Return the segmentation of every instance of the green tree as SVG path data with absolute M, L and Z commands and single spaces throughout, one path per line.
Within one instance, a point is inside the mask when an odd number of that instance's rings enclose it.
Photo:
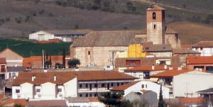
M 76 58 L 73 59 L 68 61 L 68 67 L 71 68 L 77 68 L 77 65 L 80 65 L 80 60 L 78 59 L 74 59 Z

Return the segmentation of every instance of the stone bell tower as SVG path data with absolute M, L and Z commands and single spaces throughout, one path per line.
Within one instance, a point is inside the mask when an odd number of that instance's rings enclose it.
M 165 9 L 156 5 L 152 5 L 154 6 L 148 8 L 146 12 L 147 16 L 147 41 L 149 42 L 153 42 L 153 44 L 165 44 Z

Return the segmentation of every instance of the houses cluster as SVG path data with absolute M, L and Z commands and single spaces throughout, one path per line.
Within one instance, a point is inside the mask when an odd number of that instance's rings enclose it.
M 127 100 L 133 103 L 139 102 L 146 104 L 150 107 L 157 107 L 159 96 L 162 95 L 166 104 L 171 106 L 176 104 L 184 106 L 212 107 L 213 103 L 213 41 L 201 41 L 188 48 L 181 47 L 181 42 L 177 32 L 170 28 L 166 27 L 165 20 L 165 9 L 156 5 L 147 8 L 147 30 L 120 30 L 106 31 L 84 30 L 44 30 L 33 33 L 29 35 L 29 39 L 39 43 L 66 42 L 72 42 L 69 48 L 69 54 L 63 55 L 58 55 L 44 56 L 44 54 L 36 55 L 26 55 L 10 48 L 3 49 L 0 53 L 0 86 L 2 93 L 0 100 L 0 105 L 5 106 L 13 106 L 19 104 L 29 107 L 55 107 L 104 107 L 107 105 L 99 99 L 100 97 L 107 93 L 122 95 L 122 100 Z M 60 69 L 50 66 L 45 68 L 44 64 L 45 60 L 50 60 L 53 65 L 59 62 L 65 65 Z M 81 62 L 74 68 L 68 68 L 67 63 L 71 59 L 76 59 Z

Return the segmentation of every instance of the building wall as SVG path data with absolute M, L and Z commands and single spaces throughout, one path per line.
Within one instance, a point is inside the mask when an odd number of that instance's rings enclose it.
M 152 44 L 163 44 L 164 42 L 165 30 L 165 26 L 164 22 L 165 22 L 164 10 L 157 10 L 150 8 L 147 11 L 147 41 L 152 42 L 154 43 Z M 156 13 L 156 17 L 154 20 L 153 17 L 153 13 Z
M 77 82 L 77 78 L 75 78 L 69 81 L 64 84 L 64 89 L 65 97 L 77 97 L 78 93 L 77 85 L 78 87 Z
M 6 49 L 0 53 L 0 57 L 2 57 L 6 58 L 7 66 L 22 66 L 23 64 L 23 57 L 21 56 L 9 49 Z
M 197 71 L 194 71 L 187 73 L 175 76 L 174 75 L 173 82 L 173 91 L 174 97 L 196 97 L 198 96 L 197 91 L 204 90 L 212 87 L 213 85 L 213 74 L 202 72 Z M 188 92 L 188 96 L 187 94 Z
M 166 44 L 170 44 L 173 49 L 178 48 L 182 47 L 181 46 L 180 40 L 177 33 L 172 33 L 170 34 L 165 34 L 165 42 Z
M 50 39 L 54 39 L 54 34 L 51 34 L 47 32 L 43 31 L 39 31 L 31 34 L 29 34 L 29 39 L 32 40 L 45 41 L 49 40 Z
M 129 48 L 124 46 L 121 46 L 117 47 L 80 47 L 72 48 L 71 55 L 72 56 L 74 57 L 72 58 L 76 58 L 80 60 L 81 64 L 80 66 L 96 66 L 103 67 L 107 65 L 111 65 L 114 64 L 114 60 L 117 56 L 120 50 L 121 52 L 129 50 L 127 49 Z M 72 55 L 73 54 L 75 55 Z
M 52 99 L 56 98 L 56 84 L 55 84 L 48 82 L 47 83 L 41 84 L 41 98 L 44 99 Z
M 156 83 L 149 81 L 141 81 L 133 85 L 125 90 L 124 91 L 124 96 L 130 93 L 131 92 L 141 92 L 141 90 L 150 90 L 156 93 L 157 93 L 157 97 L 159 97 L 160 87 L 160 85 Z M 162 86 L 163 97 L 165 98 L 169 98 L 169 88 Z
M 213 48 L 203 48 L 199 47 L 201 48 L 192 48 L 192 50 L 202 53 L 199 55 L 204 56 L 213 56 Z
M 172 57 L 172 52 L 148 52 L 148 54 L 153 55 L 156 57 Z

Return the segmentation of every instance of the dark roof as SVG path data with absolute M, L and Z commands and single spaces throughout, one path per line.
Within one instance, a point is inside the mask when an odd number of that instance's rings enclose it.
M 45 32 L 51 33 L 56 35 L 60 35 L 58 36 L 63 35 L 76 34 L 78 34 L 83 35 L 88 33 L 92 31 L 90 30 L 84 29 L 86 30 L 80 29 L 82 30 L 77 29 L 75 30 L 46 30 Z
M 7 68 L 7 72 L 20 72 L 25 70 L 25 68 L 21 66 L 13 67 L 14 66 L 10 66 L 8 67 Z
M 199 52 L 191 50 L 192 49 L 181 48 L 183 49 L 175 49 L 173 50 L 173 54 L 201 54 Z
M 144 51 L 149 52 L 172 52 L 172 49 L 170 45 L 168 44 L 169 45 L 165 44 L 154 44 L 152 45 L 148 45 L 144 47 Z
M 131 42 L 131 40 L 132 42 L 134 38 L 135 40 L 135 35 L 142 34 L 143 34 L 143 31 L 135 30 L 122 30 L 124 31 L 120 30 L 122 31 L 95 31 L 91 32 L 86 35 L 75 40 L 73 44 L 73 47 L 93 47 L 98 46 L 102 47 L 113 46 L 128 46 Z
M 211 88 L 207 89 L 198 91 L 199 94 L 213 94 L 213 88 Z

